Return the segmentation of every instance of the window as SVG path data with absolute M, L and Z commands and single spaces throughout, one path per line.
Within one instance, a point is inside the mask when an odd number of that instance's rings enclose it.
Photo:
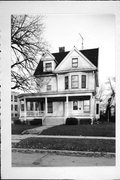
M 78 110 L 78 101 L 73 101 L 73 110 Z
M 78 66 L 78 58 L 72 58 L 72 66 L 73 68 L 77 68 Z
M 51 91 L 51 85 L 47 85 L 47 91 Z
M 82 88 L 86 88 L 86 75 L 82 75 L 81 84 L 82 82 L 81 86 Z
M 78 88 L 78 79 L 79 81 L 78 75 L 72 75 L 71 78 L 71 85 L 73 89 L 76 88 Z
M 19 115 L 15 113 L 15 117 L 17 117 Z
M 11 95 L 11 101 L 13 101 L 13 95 Z
M 17 96 L 14 96 L 14 102 L 17 102 Z
M 69 87 L 69 80 L 68 76 L 65 76 L 65 89 L 68 89 Z
M 46 63 L 45 66 L 45 71 L 52 71 L 52 63 Z
M 96 114 L 99 114 L 99 104 L 96 104 Z
M 24 111 L 24 104 L 21 104 L 21 111 Z
M 13 111 L 13 103 L 11 106 L 11 111 Z
M 48 102 L 48 113 L 53 113 L 53 103 L 52 102 Z
M 84 100 L 84 112 L 89 112 L 90 110 L 90 101 L 88 100 Z
M 18 111 L 18 107 L 19 106 L 15 105 L 15 111 Z

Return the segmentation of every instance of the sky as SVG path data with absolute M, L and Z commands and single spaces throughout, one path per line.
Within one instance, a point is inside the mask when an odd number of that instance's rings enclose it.
M 115 19 L 114 15 L 109 14 L 105 15 L 92 15 L 70 14 L 45 14 L 45 17 L 44 22 L 46 27 L 45 31 L 44 36 L 50 45 L 50 52 L 58 52 L 59 48 L 60 47 L 65 46 L 65 51 L 69 51 L 74 47 L 72 46 L 76 46 L 79 50 L 82 49 L 82 40 L 79 34 L 81 34 L 84 40 L 83 43 L 83 49 L 99 48 L 99 82 L 101 83 L 105 82 L 108 77 L 115 76 Z

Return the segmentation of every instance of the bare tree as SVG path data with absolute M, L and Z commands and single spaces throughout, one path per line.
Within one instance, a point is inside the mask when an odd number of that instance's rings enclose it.
M 11 65 L 11 77 L 12 85 L 11 89 L 19 89 L 24 91 L 32 89 L 31 84 L 31 78 L 38 63 L 37 56 L 37 54 L 41 54 L 41 52 L 43 52 L 47 46 L 47 44 L 43 37 L 44 28 L 43 17 L 44 16 L 37 16 L 19 15 L 12 15 L 11 18 L 11 51 L 12 56 Z
M 106 116 L 106 120 L 107 120 L 109 121 L 111 117 L 111 106 L 113 101 L 115 101 L 115 77 L 111 78 L 113 77 L 109 78 L 108 79 L 108 80 L 100 86 L 98 94 L 99 100 L 100 98 L 101 106 L 102 108 L 106 108 L 103 110 L 105 110 Z

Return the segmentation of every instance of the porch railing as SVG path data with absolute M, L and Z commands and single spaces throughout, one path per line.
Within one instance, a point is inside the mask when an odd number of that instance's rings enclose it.
M 44 116 L 44 111 L 27 111 L 26 114 L 27 117 L 40 117 Z

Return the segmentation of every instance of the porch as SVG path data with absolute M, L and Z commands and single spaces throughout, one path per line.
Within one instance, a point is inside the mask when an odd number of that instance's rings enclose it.
M 42 124 L 44 125 L 53 123 L 58 124 L 65 124 L 65 121 L 67 117 L 72 117 L 86 119 L 84 118 L 89 118 L 93 119 L 94 115 L 95 98 L 91 95 L 93 94 L 87 95 L 73 95 L 69 94 L 71 95 L 61 96 L 55 96 L 49 97 L 51 96 L 41 97 L 25 97 L 20 99 L 20 117 L 21 121 L 31 121 L 34 119 L 42 119 Z

